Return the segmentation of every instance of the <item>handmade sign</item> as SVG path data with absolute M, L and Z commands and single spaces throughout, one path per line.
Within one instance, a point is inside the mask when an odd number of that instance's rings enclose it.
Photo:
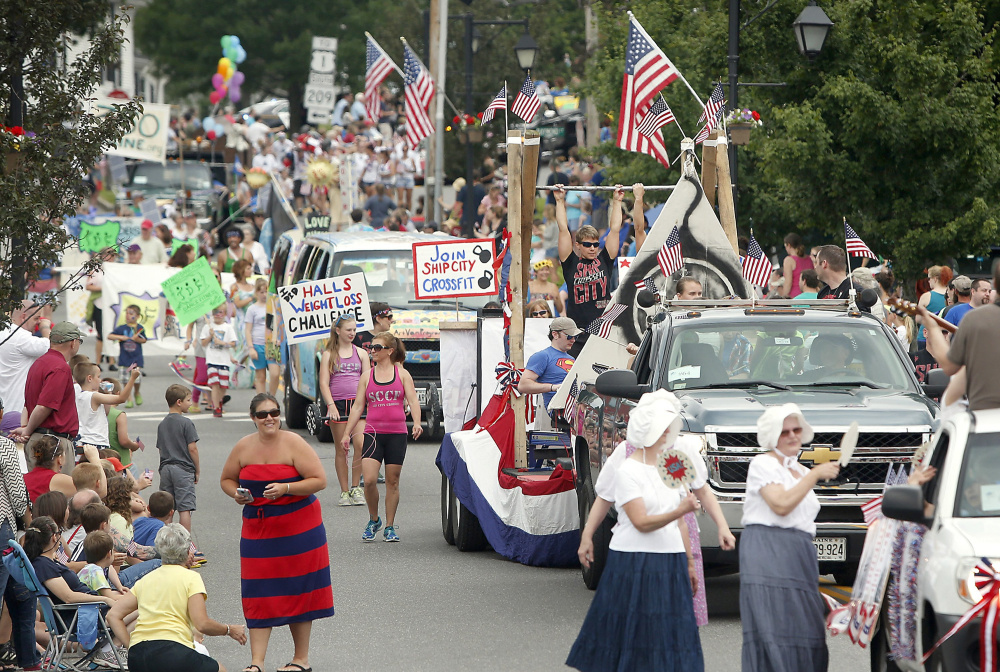
M 225 294 L 215 277 L 206 257 L 199 257 L 196 261 L 161 283 L 163 293 L 175 313 L 179 324 L 190 324 L 216 307 L 226 302 Z
M 112 180 L 120 184 L 125 183 L 128 179 L 127 165 L 123 156 L 112 155 L 107 158 L 108 166 L 111 174 Z
M 331 219 L 329 215 L 310 215 L 304 218 L 304 231 L 305 235 L 312 235 L 318 233 L 326 233 L 330 231 L 330 225 Z
M 79 242 L 80 250 L 84 252 L 98 252 L 108 247 L 115 247 L 118 243 L 118 238 L 121 231 L 121 223 L 116 221 L 108 221 L 98 224 L 82 221 L 80 227 Z
M 368 331 L 373 327 L 367 287 L 362 272 L 315 281 L 306 281 L 277 288 L 281 304 L 281 313 L 284 323 L 287 344 L 295 344 L 328 337 L 331 327 L 341 314 L 350 314 L 356 321 L 358 331 Z
M 268 212 L 269 203 L 271 195 L 272 187 L 272 183 L 267 183 L 258 190 L 257 199 L 257 206 L 256 211 L 266 213 Z
M 694 479 L 695 475 L 695 467 L 691 460 L 685 452 L 672 448 L 662 452 L 658 462 L 658 469 L 661 477 L 667 486 L 675 489 L 688 488 Z
M 155 200 L 145 199 L 139 203 L 141 218 L 150 220 L 155 224 L 159 222 L 160 218 L 159 208 L 158 207 Z
M 494 266 L 494 241 L 490 239 L 473 239 L 469 240 L 448 240 L 413 243 L 415 299 L 423 299 L 497 295 L 498 287 Z

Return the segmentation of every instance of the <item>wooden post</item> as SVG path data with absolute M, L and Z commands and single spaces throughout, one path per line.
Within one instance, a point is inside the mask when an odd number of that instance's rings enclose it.
M 727 137 L 723 134 L 717 139 L 716 160 L 718 183 L 719 216 L 722 227 L 737 255 L 739 255 L 739 251 L 735 215 L 735 210 L 730 172 Z
M 717 130 L 711 133 L 708 139 L 706 139 L 703 145 L 702 164 L 702 179 L 703 189 L 710 204 L 714 207 L 716 206 L 716 188 L 717 184 L 716 167 L 716 148 L 718 133 Z
M 524 298 L 528 297 L 531 250 L 532 226 L 534 221 L 538 158 L 540 147 L 540 139 L 538 131 L 525 131 L 523 135 L 524 141 L 522 152 L 522 176 L 521 180 L 522 196 L 521 216 L 522 286 L 524 293 Z
M 524 333 L 524 300 L 523 265 L 526 260 L 522 253 L 522 234 L 523 186 L 522 180 L 523 164 L 523 136 L 521 131 L 509 129 L 507 139 L 508 165 L 508 228 L 510 235 L 511 262 L 508 279 L 512 296 L 510 307 L 512 313 L 509 338 L 511 361 L 516 368 L 523 369 L 524 365 L 523 337 Z M 527 440 L 525 422 L 526 396 L 512 397 L 514 416 L 515 468 L 527 468 Z

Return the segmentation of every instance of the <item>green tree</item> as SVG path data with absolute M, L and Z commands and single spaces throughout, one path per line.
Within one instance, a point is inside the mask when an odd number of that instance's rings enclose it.
M 132 127 L 142 107 L 134 102 L 123 104 L 102 118 L 81 111 L 98 84 L 105 67 L 118 57 L 123 38 L 122 23 L 95 24 L 94 17 L 107 16 L 107 4 L 99 0 L 41 0 L 26 3 L 13 0 L 0 0 L 0 24 L 6 37 L 0 44 L 0 103 L 5 129 L 0 129 L 0 152 L 5 160 L 0 173 L 0 192 L 6 195 L 0 214 L 0 257 L 4 266 L 0 279 L 0 324 L 7 324 L 9 311 L 16 307 L 23 296 L 24 284 L 37 279 L 40 270 L 56 264 L 61 252 L 77 242 L 69 238 L 60 225 L 62 217 L 75 213 L 88 193 L 80 177 L 95 164 L 104 150 L 115 145 Z M 69 33 L 89 30 L 90 44 L 74 62 L 63 68 L 57 57 L 64 39 L 70 39 Z

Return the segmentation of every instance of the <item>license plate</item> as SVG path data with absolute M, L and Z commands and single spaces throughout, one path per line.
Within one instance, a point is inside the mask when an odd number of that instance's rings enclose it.
M 426 388 L 417 388 L 416 391 L 419 405 L 423 407 L 426 403 L 427 396 L 427 392 Z
M 846 561 L 846 538 L 814 538 L 813 543 L 816 548 L 819 561 Z

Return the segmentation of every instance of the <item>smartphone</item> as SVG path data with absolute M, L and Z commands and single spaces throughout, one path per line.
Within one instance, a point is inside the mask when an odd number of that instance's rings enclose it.
M 152 480 L 153 472 L 152 470 L 147 468 L 144 472 L 145 475 L 151 480 Z
M 238 487 L 236 490 L 237 495 L 247 498 L 252 498 L 251 492 L 246 488 Z

